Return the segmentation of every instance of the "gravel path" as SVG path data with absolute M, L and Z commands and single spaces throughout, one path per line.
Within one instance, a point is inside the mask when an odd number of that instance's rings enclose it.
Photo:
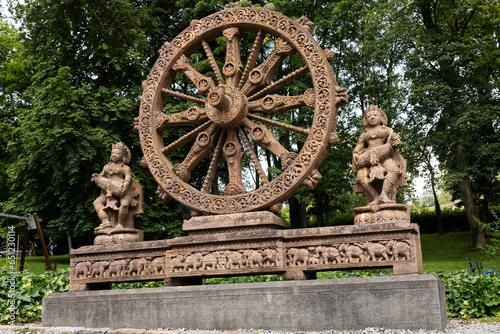
M 52 334 L 234 334 L 238 332 L 175 329 L 155 330 L 124 329 L 120 330 L 80 328 L 74 327 L 42 327 L 41 324 L 26 324 L 17 326 L 0 326 L 0 334 L 14 334 L 23 333 Z M 500 323 L 489 323 L 459 320 L 451 320 L 444 331 L 428 330 L 399 330 L 379 328 L 367 328 L 362 330 L 350 331 L 336 331 L 320 332 L 322 334 L 360 334 L 364 333 L 377 334 L 439 334 L 443 333 L 452 334 L 500 334 Z M 243 330 L 237 331 L 243 334 L 319 334 L 319 332 L 285 332 L 251 329 L 249 330 Z

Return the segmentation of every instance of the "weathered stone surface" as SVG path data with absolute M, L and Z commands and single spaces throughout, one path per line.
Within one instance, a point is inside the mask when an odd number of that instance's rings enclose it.
M 121 245 L 99 246 L 88 246 L 72 251 L 75 256 L 71 261 L 71 291 L 109 288 L 105 284 L 116 282 L 146 280 L 165 280 L 165 285 L 180 285 L 201 284 L 201 278 L 209 277 L 267 274 L 283 274 L 285 280 L 306 279 L 315 278 L 315 272 L 329 270 L 392 267 L 395 274 L 423 273 L 418 225 L 400 222 L 382 224 L 337 226 L 306 229 L 284 230 L 248 230 L 228 232 L 215 232 L 171 239 L 163 241 L 131 243 L 129 248 Z M 220 218 L 213 216 L 211 218 L 215 222 Z M 252 216 L 253 212 L 242 214 Z
M 145 329 L 131 328 L 119 328 L 117 329 L 113 329 L 106 333 L 109 334 L 142 334 L 146 333 L 147 330 Z
M 242 213 L 220 215 L 215 217 L 211 216 L 206 216 L 194 217 L 184 222 L 183 226 L 183 230 L 187 232 L 191 235 L 196 234 L 202 234 L 218 232 L 227 232 L 242 231 L 272 229 L 283 229 L 287 227 L 287 222 L 283 218 L 268 211 L 258 211 L 260 212 L 255 212 L 250 215 Z
M 265 329 L 287 331 L 317 331 L 355 329 L 370 327 L 380 327 L 396 329 L 423 329 L 444 330 L 446 323 L 446 310 L 443 280 L 431 275 L 403 275 L 399 276 L 308 281 L 297 281 L 220 285 L 101 291 L 97 292 L 89 291 L 50 294 L 43 299 L 43 326 L 63 325 L 93 327 L 179 328 L 209 330 Z
M 352 168 L 355 181 L 355 192 L 364 193 L 367 202 L 369 206 L 376 206 L 380 204 L 392 204 L 396 203 L 396 193 L 399 188 L 407 186 L 406 179 L 406 161 L 397 149 L 401 146 L 401 139 L 391 128 L 387 127 L 388 121 L 387 115 L 378 107 L 374 105 L 370 105 L 366 110 L 363 120 L 363 124 L 365 128 L 364 132 L 360 135 L 357 144 L 352 153 L 353 157 Z M 397 220 L 397 218 L 392 218 L 392 220 Z
M 94 242 L 95 245 L 103 245 L 136 242 L 143 240 L 143 232 L 134 228 L 134 216 L 142 213 L 143 195 L 142 189 L 132 172 L 128 164 L 131 158 L 131 151 L 121 142 L 112 145 L 112 150 L 109 163 L 104 166 L 100 174 L 94 173 L 91 180 L 101 189 L 100 195 L 93 203 L 95 209 L 102 224 L 94 230 L 96 235 Z

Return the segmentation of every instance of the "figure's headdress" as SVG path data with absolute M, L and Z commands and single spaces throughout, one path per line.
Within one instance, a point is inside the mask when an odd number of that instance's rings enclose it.
M 381 124 L 379 125 L 387 126 L 388 122 L 388 118 L 384 111 L 382 109 L 375 105 L 370 105 L 366 110 L 364 114 L 363 121 L 363 125 L 365 128 L 369 125 L 368 124 L 366 117 L 368 112 L 371 111 L 375 111 L 379 112 L 381 120 Z
M 122 150 L 124 155 L 123 158 L 123 163 L 128 164 L 130 161 L 131 157 L 131 153 L 129 149 L 121 142 L 119 142 L 112 145 L 112 149 L 118 149 Z

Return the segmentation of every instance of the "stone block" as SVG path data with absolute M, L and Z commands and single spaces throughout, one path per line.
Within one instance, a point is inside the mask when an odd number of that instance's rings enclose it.
M 446 308 L 443 280 L 431 275 L 402 275 L 398 276 L 327 280 L 273 282 L 223 285 L 185 286 L 143 289 L 100 291 L 85 291 L 51 294 L 43 298 L 43 326 L 74 326 L 124 328 L 184 328 L 188 330 L 223 330 L 256 329 L 288 331 L 356 330 L 368 327 L 381 327 L 393 329 L 422 329 L 443 330 L 446 325 Z

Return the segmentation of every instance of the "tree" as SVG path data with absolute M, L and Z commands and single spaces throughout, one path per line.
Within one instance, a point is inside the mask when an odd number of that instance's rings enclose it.
M 493 155 L 498 156 L 498 111 L 498 96 L 495 92 L 499 76 L 499 52 L 497 31 L 499 27 L 499 6 L 492 1 L 478 1 L 422 0 L 412 1 L 409 7 L 404 1 L 389 1 L 393 15 L 400 17 L 404 16 L 409 19 L 397 21 L 393 27 L 394 31 L 410 31 L 407 42 L 408 50 L 405 63 L 406 77 L 411 82 L 410 111 L 414 117 L 423 119 L 426 123 L 435 124 L 429 135 L 432 147 L 440 162 L 440 169 L 446 171 L 448 188 L 463 201 L 476 248 L 486 243 L 484 232 L 477 223 L 477 198 L 496 198 L 498 191 L 488 192 L 478 183 L 480 175 L 491 175 L 482 180 L 488 189 L 497 189 L 499 171 Z

